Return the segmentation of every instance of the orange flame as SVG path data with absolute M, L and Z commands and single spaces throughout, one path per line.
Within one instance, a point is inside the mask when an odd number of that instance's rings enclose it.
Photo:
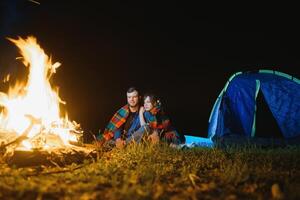
M 46 55 L 41 47 L 37 43 L 36 38 L 31 36 L 26 39 L 18 38 L 17 40 L 9 38 L 20 50 L 22 56 L 23 64 L 29 68 L 28 80 L 25 82 L 16 84 L 12 87 L 10 87 L 7 93 L 0 92 L 0 104 L 3 108 L 0 114 L 0 129 L 12 132 L 16 132 L 18 135 L 25 134 L 30 139 L 23 141 L 23 145 L 27 148 L 45 148 L 50 145 L 53 146 L 68 145 L 70 141 L 76 141 L 78 140 L 76 128 L 78 128 L 77 122 L 70 122 L 67 117 L 61 119 L 59 107 L 60 103 L 64 103 L 59 97 L 58 92 L 52 88 L 49 81 L 51 77 L 56 71 L 61 64 L 57 62 L 53 64 L 50 58 Z M 56 135 L 58 141 L 54 142 L 55 144 L 47 142 L 47 137 L 49 141 L 48 135 Z

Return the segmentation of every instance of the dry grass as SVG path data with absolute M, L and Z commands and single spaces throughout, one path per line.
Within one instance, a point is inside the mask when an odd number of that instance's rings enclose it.
M 0 164 L 0 199 L 130 199 L 249 199 L 268 199 L 272 198 L 299 199 L 300 195 L 300 147 L 293 147 L 270 149 L 263 149 L 255 147 L 214 149 L 199 148 L 179 150 L 162 145 L 153 146 L 145 144 L 143 145 L 132 145 L 122 150 L 116 149 L 106 153 L 99 152 L 99 158 L 92 161 L 85 161 L 83 165 L 71 165 L 63 168 L 57 167 L 51 168 L 42 166 L 33 168 L 19 168 L 9 167 L 5 164 Z

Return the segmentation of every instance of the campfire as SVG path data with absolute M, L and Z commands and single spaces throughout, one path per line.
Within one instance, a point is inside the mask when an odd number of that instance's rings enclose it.
M 53 63 L 50 57 L 46 55 L 44 51 L 37 42 L 36 38 L 32 37 L 28 37 L 25 39 L 21 38 L 15 39 L 8 38 L 13 43 L 19 48 L 22 62 L 28 70 L 27 80 L 22 81 L 10 86 L 7 92 L 0 92 L 0 142 L 2 147 L 7 151 L 50 151 L 57 148 L 64 149 L 73 149 L 76 147 L 72 144 L 78 143 L 83 133 L 79 125 L 74 121 L 69 120 L 67 114 L 62 114 L 60 110 L 60 104 L 65 104 L 59 96 L 58 88 L 53 87 L 50 83 L 50 78 L 54 75 L 61 64 L 57 62 Z M 9 74 L 5 80 L 9 81 Z

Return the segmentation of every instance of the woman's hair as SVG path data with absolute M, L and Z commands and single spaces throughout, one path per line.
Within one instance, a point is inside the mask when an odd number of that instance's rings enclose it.
M 153 106 L 158 105 L 156 104 L 160 104 L 160 102 L 159 98 L 155 95 L 151 93 L 146 93 L 143 98 L 145 102 L 145 100 L 148 96 Z

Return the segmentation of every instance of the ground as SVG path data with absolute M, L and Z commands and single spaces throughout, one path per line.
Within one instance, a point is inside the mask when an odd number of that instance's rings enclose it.
M 109 152 L 98 152 L 98 159 L 86 160 L 81 164 L 74 164 L 62 167 L 58 166 L 54 167 L 37 166 L 37 167 L 20 168 L 9 166 L 3 162 L 0 166 L 0 199 L 131 199 L 259 199 L 300 199 L 300 147 L 273 148 L 243 147 L 211 148 L 176 149 L 161 145 L 145 145 L 132 145 L 124 149 L 115 149 Z

